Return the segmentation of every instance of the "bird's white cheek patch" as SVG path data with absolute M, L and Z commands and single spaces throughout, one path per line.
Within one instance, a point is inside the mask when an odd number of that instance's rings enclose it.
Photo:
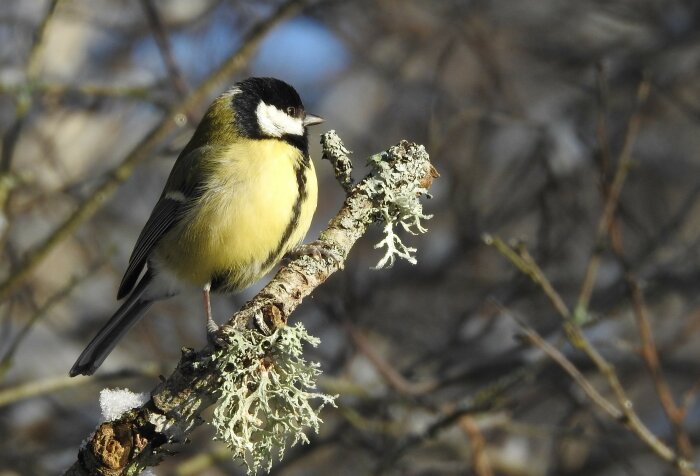
M 256 109 L 256 114 L 261 131 L 265 134 L 272 137 L 281 137 L 286 134 L 297 135 L 303 135 L 304 129 L 302 119 L 293 117 L 280 110 L 274 106 L 261 102 Z

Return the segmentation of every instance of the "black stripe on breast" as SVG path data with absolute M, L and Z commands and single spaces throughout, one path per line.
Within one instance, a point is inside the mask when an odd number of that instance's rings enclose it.
M 262 271 L 274 264 L 285 247 L 287 246 L 293 232 L 298 227 L 301 213 L 301 208 L 308 196 L 306 172 L 310 169 L 310 158 L 306 155 L 302 155 L 300 160 L 294 166 L 296 180 L 298 191 L 298 195 L 292 208 L 292 212 L 291 217 L 278 244 L 275 249 L 271 251 L 261 266 Z M 239 290 L 238 283 L 231 283 L 230 279 L 231 275 L 231 270 L 221 270 L 212 276 L 210 282 L 212 292 L 227 292 Z
M 306 171 L 308 170 L 309 159 L 308 156 L 303 156 L 302 162 L 295 166 L 295 172 L 298 189 L 298 196 L 292 208 L 292 215 L 290 220 L 286 227 L 284 232 L 276 249 L 271 252 L 263 264 L 262 269 L 266 268 L 274 263 L 282 251 L 288 244 L 289 239 L 294 231 L 298 226 L 301 212 L 301 208 L 308 195 Z

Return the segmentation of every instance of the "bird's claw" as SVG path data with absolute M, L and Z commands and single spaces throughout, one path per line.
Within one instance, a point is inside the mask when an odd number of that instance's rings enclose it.
M 208 318 L 206 326 L 207 336 L 207 340 L 209 344 L 217 348 L 223 348 L 226 344 L 226 340 L 224 334 L 224 326 L 219 326 L 212 318 Z
M 341 263 L 342 259 L 335 251 L 327 248 L 319 241 L 316 241 L 299 246 L 287 254 L 287 258 L 291 260 L 297 258 L 304 256 L 310 256 L 318 260 L 324 260 L 326 259 L 334 261 L 337 263 Z

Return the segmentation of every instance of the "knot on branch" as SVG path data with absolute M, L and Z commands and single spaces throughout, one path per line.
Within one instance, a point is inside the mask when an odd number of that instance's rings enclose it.
M 90 454 L 99 459 L 100 464 L 107 472 L 112 471 L 116 474 L 120 474 L 122 470 L 136 454 L 140 453 L 146 446 L 147 440 L 141 436 L 138 432 L 133 431 L 133 426 L 129 423 L 120 421 L 103 423 L 98 428 L 91 442 L 91 449 Z

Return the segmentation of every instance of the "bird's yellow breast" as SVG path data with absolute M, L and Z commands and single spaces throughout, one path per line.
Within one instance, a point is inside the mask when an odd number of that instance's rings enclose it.
M 304 157 L 299 150 L 280 140 L 240 141 L 220 151 L 212 161 L 207 163 L 207 178 L 200 198 L 193 203 L 181 221 L 164 236 L 157 250 L 157 260 L 180 279 L 198 286 L 224 278 L 223 287 L 229 290 L 238 290 L 248 286 L 268 272 L 284 254 L 301 242 L 309 228 L 317 201 L 317 183 L 313 163 L 304 164 Z

